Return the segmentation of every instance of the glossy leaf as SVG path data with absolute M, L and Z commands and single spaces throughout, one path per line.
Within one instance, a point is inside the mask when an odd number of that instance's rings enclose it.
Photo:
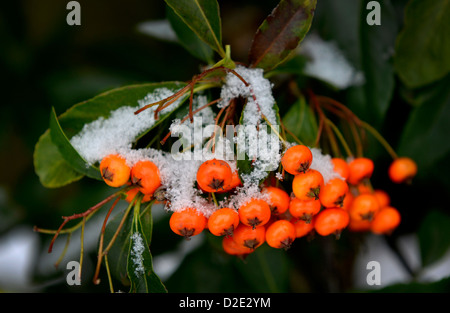
M 138 100 L 142 99 L 148 94 L 158 88 L 167 88 L 175 91 L 186 85 L 184 83 L 176 82 L 162 82 L 127 86 L 111 90 L 101 94 L 89 100 L 76 104 L 56 118 L 52 114 L 52 140 L 48 140 L 47 135 L 42 136 L 36 146 L 36 150 L 34 155 L 36 167 L 36 172 L 45 186 L 52 187 L 60 187 L 70 183 L 86 174 L 86 169 L 80 167 L 83 163 L 67 143 L 68 140 L 82 130 L 84 125 L 96 120 L 101 117 L 108 118 L 111 112 L 123 106 L 138 107 Z M 136 141 L 143 136 L 166 119 L 174 111 L 161 115 L 155 123 L 141 134 L 137 136 Z M 66 175 L 63 171 L 70 167 Z M 53 140 L 56 136 L 56 145 Z M 54 153 L 56 148 L 59 154 Z M 61 158 L 66 163 L 61 163 Z M 50 131 L 48 135 L 50 139 Z M 77 175 L 73 174 L 77 171 Z
M 85 161 L 71 144 L 70 141 L 65 134 L 60 125 L 54 109 L 53 107 L 52 109 L 50 120 L 50 134 L 53 142 L 58 148 L 62 156 L 66 161 L 69 164 L 78 172 L 91 178 L 102 180 L 102 178 L 99 169 L 93 166 L 91 166 Z
M 419 229 L 418 234 L 420 246 L 420 251 L 422 263 L 422 266 L 427 266 L 437 261 L 444 256 L 446 252 L 450 250 L 450 216 L 440 211 L 435 210 L 429 212 L 425 217 Z
M 219 6 L 216 0 L 165 0 L 166 3 L 197 36 L 223 57 L 225 56 L 222 44 L 221 22 L 219 10 Z
M 194 56 L 199 59 L 207 63 L 212 63 L 213 57 L 213 50 L 193 32 L 173 10 L 169 7 L 167 7 L 166 15 L 169 21 L 172 28 L 176 34 L 179 41 L 182 46 Z
M 450 89 L 448 88 L 450 81 L 450 76 L 437 83 L 434 87 L 436 92 L 432 93 L 427 91 L 428 97 L 422 98 L 423 102 L 413 109 L 404 128 L 397 151 L 399 155 L 408 156 L 414 159 L 418 165 L 419 169 L 418 176 L 427 175 L 428 171 L 439 161 L 450 154 L 450 142 L 447 137 L 450 132 L 450 127 L 448 122 L 450 119 Z M 438 175 L 445 175 L 441 171 Z
M 166 293 L 167 290 L 153 269 L 153 265 L 152 256 L 149 249 L 149 245 L 146 234 L 148 234 L 151 229 L 145 232 L 141 221 L 140 208 L 139 203 L 134 209 L 134 213 L 130 236 L 127 266 L 127 273 L 131 283 L 130 292 L 137 293 L 148 292 L 157 293 Z
M 305 98 L 303 96 L 293 103 L 282 119 L 284 126 L 306 145 L 313 146 L 317 137 L 318 127 L 316 118 L 312 110 L 307 103 Z M 295 138 L 288 133 L 286 133 L 287 139 L 291 142 L 295 142 Z
M 265 69 L 267 71 L 273 69 L 286 60 L 289 55 L 294 51 L 310 29 L 313 18 L 316 5 L 316 0 L 282 0 L 279 4 L 260 26 L 255 34 L 249 55 L 249 62 L 252 67 L 257 67 Z
M 447 17 L 450 16 L 450 1 L 420 0 L 411 0 L 408 4 L 405 10 L 404 27 L 398 37 L 394 62 L 396 70 L 402 80 L 408 87 L 413 88 L 419 87 L 428 84 L 445 76 L 450 70 L 450 38 L 448 34 L 450 33 L 450 24 Z
M 48 188 L 58 188 L 76 181 L 80 180 L 84 175 L 74 170 L 72 166 L 67 163 L 59 151 L 56 145 L 52 141 L 49 129 L 39 138 L 39 140 L 35 147 L 34 154 L 34 163 L 35 171 L 39 178 L 42 185 Z

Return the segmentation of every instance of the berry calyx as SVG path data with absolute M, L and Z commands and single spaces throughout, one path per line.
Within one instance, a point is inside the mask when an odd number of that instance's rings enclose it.
M 258 226 L 263 226 L 269 221 L 271 216 L 271 212 L 269 204 L 265 201 L 261 199 L 251 199 L 251 200 L 240 206 L 238 212 L 241 223 L 254 228 Z
M 344 200 L 349 189 L 347 183 L 343 180 L 339 178 L 334 178 L 327 182 L 320 191 L 319 195 L 319 199 L 321 203 L 324 207 L 343 207 Z
M 388 174 L 392 182 L 399 184 L 402 183 L 410 183 L 417 173 L 418 170 L 417 165 L 412 159 L 405 157 L 401 157 L 394 160 L 389 167 Z
M 292 183 L 292 189 L 295 196 L 301 200 L 319 199 L 320 190 L 324 184 L 324 180 L 322 175 L 318 170 L 311 169 L 303 173 L 301 173 L 295 176 Z
M 243 224 L 239 224 L 235 230 L 232 238 L 238 246 L 248 248 L 253 250 L 262 245 L 265 241 L 265 234 L 266 230 L 265 227 L 256 227 L 256 228 Z
M 322 236 L 334 235 L 339 240 L 342 230 L 348 226 L 350 219 L 349 214 L 345 210 L 338 208 L 326 208 L 317 215 L 314 222 L 314 228 L 317 233 Z
M 311 150 L 307 146 L 303 145 L 296 145 L 286 150 L 281 159 L 281 163 L 284 169 L 290 174 L 295 175 L 306 172 L 309 168 L 312 162 L 312 158 L 313 158 Z
M 380 206 L 375 196 L 371 194 L 362 194 L 355 197 L 349 210 L 349 213 L 352 219 L 357 220 L 365 220 L 372 221 L 375 215 L 379 210 Z
M 119 187 L 125 185 L 129 181 L 130 177 L 130 168 L 127 164 L 125 159 L 117 154 L 112 154 L 114 155 L 109 155 L 103 158 L 101 162 L 99 167 L 101 175 L 106 184 L 112 187 Z
M 292 223 L 286 220 L 279 220 L 272 223 L 266 230 L 266 236 L 265 240 L 269 246 L 280 249 L 281 248 L 286 250 L 290 248 L 291 245 L 296 237 L 295 227 Z
M 234 231 L 237 227 L 240 222 L 238 212 L 230 208 L 220 208 L 212 213 L 209 218 L 207 226 L 209 230 L 213 235 L 218 236 L 232 236 Z
M 269 198 L 270 209 L 272 214 L 277 215 L 278 215 L 282 214 L 288 210 L 290 201 L 291 200 L 287 192 L 279 188 L 271 186 L 267 187 L 265 187 L 262 191 L 263 194 L 267 194 Z
M 253 252 L 254 250 L 250 248 L 238 244 L 234 241 L 233 237 L 228 236 L 224 236 L 222 240 L 222 247 L 225 252 L 230 255 L 243 256 L 247 255 Z
M 197 183 L 201 189 L 207 192 L 214 192 L 223 191 L 231 185 L 232 179 L 233 174 L 231 168 L 228 163 L 222 160 L 215 159 L 211 159 L 202 163 L 198 169 L 197 174 Z
M 290 200 L 289 211 L 292 216 L 293 217 L 303 221 L 308 224 L 310 224 L 312 220 L 313 216 L 315 216 L 319 212 L 321 208 L 321 204 L 319 200 L 312 199 L 310 200 L 303 200 L 296 198 Z
M 131 183 L 139 188 L 140 192 L 146 195 L 152 195 L 161 184 L 160 173 L 158 167 L 151 161 L 147 160 L 138 161 L 131 169 Z
M 205 228 L 207 224 L 207 220 L 205 216 L 195 209 L 193 208 L 186 208 L 186 209 L 179 211 L 173 213 L 170 218 L 169 223 L 171 230 L 175 233 L 179 235 L 184 237 L 189 240 L 193 236 L 200 234 Z

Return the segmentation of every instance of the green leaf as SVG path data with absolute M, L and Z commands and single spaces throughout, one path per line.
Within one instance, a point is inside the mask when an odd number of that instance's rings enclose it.
M 61 187 L 81 178 L 85 174 L 87 170 L 79 167 L 83 164 L 66 141 L 81 131 L 84 125 L 94 121 L 101 117 L 106 118 L 110 116 L 111 112 L 123 106 L 138 107 L 138 101 L 158 88 L 167 88 L 175 91 L 185 86 L 185 83 L 177 82 L 161 82 L 126 86 L 105 92 L 89 100 L 76 104 L 58 117 L 52 114 L 52 140 L 49 140 L 45 137 L 41 137 L 40 141 L 36 147 L 37 150 L 34 155 L 34 161 L 37 166 L 36 171 L 44 186 L 53 187 Z M 158 120 L 150 127 L 141 134 L 137 136 L 136 141 L 164 121 L 173 111 L 160 115 Z M 49 138 L 51 133 L 47 131 Z M 63 170 L 67 170 L 66 175 Z M 65 161 L 63 164 L 60 159 Z M 75 176 L 74 172 L 78 172 Z M 42 140 L 47 140 L 43 143 Z
M 165 0 L 166 3 L 198 37 L 206 43 L 222 57 L 225 57 L 225 53 L 222 44 L 222 35 L 220 14 L 219 10 L 219 6 L 216 0 Z
M 173 10 L 168 6 L 167 7 L 166 15 L 173 29 L 177 36 L 181 45 L 189 52 L 195 57 L 209 64 L 213 63 L 213 50 L 193 32 Z
M 42 185 L 48 188 L 58 188 L 76 181 L 80 180 L 84 175 L 74 170 L 64 159 L 58 149 L 51 140 L 50 132 L 48 129 L 39 139 L 35 147 L 34 154 L 34 163 L 35 171 L 39 178 Z
M 410 88 L 415 88 L 428 84 L 445 76 L 450 70 L 450 38 L 448 34 L 450 33 L 450 24 L 447 17 L 450 16 L 450 0 L 437 1 L 433 0 L 411 0 L 408 4 L 405 10 L 404 27 L 398 37 L 394 62 L 395 68 L 402 81 Z
M 313 146 L 317 137 L 318 127 L 316 118 L 312 110 L 302 95 L 290 108 L 283 117 L 282 121 L 285 127 L 291 132 L 306 145 Z M 295 139 L 288 133 L 286 133 L 287 140 L 291 142 L 295 142 Z
M 145 233 L 143 227 L 141 220 L 139 201 L 134 210 L 134 215 L 131 230 L 130 241 L 127 265 L 127 271 L 131 284 L 130 292 L 137 293 L 145 292 L 146 293 L 152 292 L 157 293 L 166 293 L 167 290 L 153 269 L 152 256 L 150 252 L 146 234 L 148 235 L 148 230 Z
M 127 274 L 127 261 L 130 243 L 130 236 L 133 220 L 133 214 L 128 214 L 121 229 L 116 238 L 114 243 L 108 252 L 108 261 L 111 273 L 117 280 L 122 282 L 123 285 L 129 285 L 130 283 Z M 127 210 L 123 210 L 123 211 L 113 216 L 108 222 L 105 229 L 104 240 L 106 246 L 113 238 L 116 231 L 120 224 L 123 217 Z
M 449 215 L 437 210 L 431 210 L 425 217 L 418 231 L 421 258 L 423 267 L 427 266 L 439 260 L 450 249 L 450 217 Z
M 58 121 L 54 108 L 52 108 L 50 120 L 50 134 L 53 142 L 58 148 L 62 156 L 70 166 L 71 166 L 78 172 L 91 178 L 102 180 L 102 178 L 99 169 L 93 166 L 91 166 L 83 159 L 72 145 L 62 129 Z
M 427 175 L 428 171 L 433 168 L 436 163 L 450 153 L 450 142 L 447 137 L 450 132 L 450 125 L 448 122 L 450 119 L 450 90 L 448 87 L 450 83 L 450 74 L 449 76 L 435 84 L 435 92 L 431 93 L 427 90 L 428 96 L 420 98 L 424 101 L 413 109 L 403 130 L 397 150 L 399 155 L 408 156 L 414 159 L 418 166 L 419 171 L 417 176 Z M 439 175 L 447 175 L 444 173 L 439 173 Z
M 254 37 L 249 54 L 249 62 L 252 67 L 257 67 L 265 69 L 267 71 L 273 69 L 286 60 L 290 54 L 294 51 L 310 29 L 313 18 L 316 5 L 316 0 L 282 0 L 269 16 L 265 20 L 258 29 Z

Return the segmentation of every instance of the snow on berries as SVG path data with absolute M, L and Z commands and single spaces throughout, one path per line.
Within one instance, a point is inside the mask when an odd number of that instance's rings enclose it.
M 99 171 L 105 183 L 114 188 L 123 188 L 125 200 L 132 205 L 136 198 L 142 203 L 157 201 L 164 203 L 165 210 L 171 215 L 168 227 L 176 234 L 187 239 L 205 232 L 222 239 L 224 253 L 244 257 L 265 243 L 275 249 L 289 249 L 299 237 L 331 236 L 339 238 L 345 229 L 354 232 L 390 233 L 400 224 L 400 213 L 390 205 L 390 196 L 381 190 L 371 188 L 370 180 L 375 167 L 371 159 L 364 157 L 345 157 L 324 153 L 319 146 L 312 147 L 299 142 L 289 142 L 281 135 L 279 119 L 270 81 L 264 77 L 262 70 L 238 66 L 233 70 L 226 71 L 219 99 L 212 100 L 200 93 L 191 95 L 188 115 L 172 119 L 167 135 L 159 141 L 164 144 L 172 137 L 179 139 L 168 148 L 134 148 L 135 140 L 157 122 L 156 113 L 168 113 L 180 107 L 189 89 L 170 90 L 166 88 L 158 88 L 139 101 L 137 107 L 123 107 L 114 111 L 106 118 L 101 118 L 86 125 L 71 141 L 72 145 L 89 164 L 99 164 Z M 396 184 L 409 180 L 418 172 L 414 162 L 406 158 L 399 158 L 390 166 L 389 175 Z M 236 101 L 244 101 L 239 124 L 231 124 L 236 107 Z M 154 103 L 164 103 L 165 99 L 176 99 L 159 112 Z M 138 252 L 135 248 L 134 258 L 138 261 Z

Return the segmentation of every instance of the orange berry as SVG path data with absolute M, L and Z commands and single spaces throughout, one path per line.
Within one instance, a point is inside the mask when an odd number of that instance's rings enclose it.
M 371 224 L 371 231 L 376 234 L 389 234 L 399 225 L 401 220 L 401 216 L 398 210 L 392 207 L 388 206 L 380 210 L 375 216 Z
M 306 172 L 309 168 L 312 162 L 313 157 L 310 149 L 303 145 L 296 145 L 286 150 L 281 159 L 281 163 L 284 169 L 289 173 L 293 175 L 297 175 L 297 174 Z
M 270 207 L 272 214 L 277 215 L 278 215 L 282 214 L 288 210 L 290 201 L 290 197 L 287 192 L 279 188 L 270 186 L 269 187 L 265 187 L 262 191 L 263 193 L 268 194 Z
M 372 160 L 368 158 L 361 157 L 357 158 L 356 158 L 349 163 L 349 175 L 347 180 L 350 184 L 355 185 L 356 185 L 365 179 L 369 179 L 372 175 L 374 170 L 374 164 Z
M 383 208 L 389 205 L 390 203 L 390 198 L 389 194 L 386 191 L 378 189 L 376 191 L 375 189 L 373 194 L 376 198 L 380 206 L 380 208 Z
M 199 168 L 197 172 L 197 182 L 199 187 L 203 190 L 207 192 L 213 192 L 224 191 L 226 187 L 230 185 L 232 181 L 233 174 L 231 168 L 227 162 L 222 160 L 215 159 L 211 159 L 202 163 Z
M 394 160 L 389 167 L 388 174 L 392 182 L 399 183 L 410 182 L 415 175 L 416 175 L 418 170 L 417 165 L 412 159 L 405 157 L 401 157 Z
M 147 160 L 138 161 L 131 169 L 131 183 L 139 187 L 140 192 L 146 195 L 152 195 L 157 188 L 161 186 L 161 182 L 159 170 L 157 166 L 151 161 Z
M 362 194 L 355 197 L 349 210 L 349 213 L 352 219 L 357 220 L 366 220 L 371 221 L 380 208 L 378 201 L 374 195 L 370 194 Z
M 371 226 L 371 221 L 365 220 L 360 220 L 350 219 L 349 226 L 348 224 L 348 229 L 353 232 L 365 232 L 370 230 Z
M 211 214 L 208 220 L 208 228 L 211 233 L 216 236 L 221 236 L 225 235 L 227 236 L 231 236 L 238 225 L 240 221 L 239 220 L 239 215 L 237 211 L 230 208 L 220 208 Z
M 238 211 L 240 220 L 244 225 L 250 226 L 254 228 L 258 226 L 262 226 L 268 222 L 271 216 L 271 212 L 269 204 L 265 201 L 260 199 L 252 199 L 241 206 Z
M 313 222 L 307 223 L 303 220 L 299 219 L 294 219 L 290 221 L 293 223 L 295 229 L 296 237 L 297 238 L 303 237 L 309 234 L 314 228 L 314 224 Z
M 244 224 L 239 224 L 237 228 L 236 228 L 232 237 L 236 244 L 241 247 L 245 247 L 253 250 L 262 245 L 265 241 L 265 234 L 266 230 L 265 227 L 255 227 L 248 226 Z
M 171 230 L 175 233 L 188 239 L 192 236 L 200 234 L 205 228 L 207 224 L 207 220 L 204 215 L 193 208 L 186 208 L 186 209 L 179 211 L 173 213 L 170 218 L 169 223 Z
M 334 178 L 327 182 L 321 189 L 319 195 L 319 199 L 321 203 L 324 207 L 343 207 L 343 203 L 346 195 L 349 189 L 347 183 L 343 180 L 339 178 Z
M 354 199 L 354 197 L 353 193 L 349 190 L 346 195 L 344 199 L 342 209 L 349 210 Z
M 318 199 L 319 194 L 322 187 L 324 183 L 323 175 L 318 171 L 313 169 L 311 169 L 303 173 L 301 173 L 295 176 L 292 183 L 292 188 L 294 195 L 298 198 L 302 200 Z
M 344 180 L 347 180 L 348 177 L 350 172 L 348 163 L 343 159 L 341 158 L 332 158 L 332 162 L 334 167 L 334 171 L 338 173 Z
M 321 204 L 319 200 L 312 199 L 310 200 L 302 200 L 297 198 L 293 198 L 290 202 L 289 209 L 290 214 L 295 218 L 305 221 L 307 224 L 311 223 L 312 218 L 319 212 L 321 208 Z
M 336 239 L 339 239 L 342 230 L 348 226 L 350 220 L 348 212 L 342 209 L 338 208 L 327 208 L 320 212 L 316 217 L 314 223 L 314 227 L 317 233 L 322 236 L 327 236 L 332 234 L 336 236 Z
M 126 164 L 126 160 L 122 157 L 116 154 L 112 155 L 109 155 L 102 159 L 100 163 L 99 169 L 102 177 L 106 184 L 112 187 L 119 187 L 125 185 L 129 181 L 130 175 L 130 167 Z
M 222 246 L 224 250 L 227 254 L 241 256 L 249 254 L 254 251 L 254 250 L 244 246 L 238 245 L 231 236 L 224 236 L 222 242 Z
M 356 187 L 358 194 L 372 194 L 373 192 L 372 186 L 369 184 L 362 182 L 360 182 Z
M 224 187 L 225 191 L 228 191 L 233 189 L 237 187 L 242 185 L 242 184 L 238 171 L 234 171 L 233 173 L 232 171 L 232 175 L 230 184 Z
M 126 202 L 131 203 L 135 197 L 138 193 L 139 192 L 139 188 L 133 188 L 126 192 L 126 196 L 125 201 L 128 201 Z M 141 201 L 141 203 L 149 202 L 151 200 L 152 196 L 150 195 L 144 195 Z
M 279 220 L 272 223 L 266 230 L 266 235 L 265 239 L 268 245 L 274 248 L 282 248 L 286 250 L 289 249 L 292 243 L 296 237 L 295 227 L 292 223 L 286 220 Z

